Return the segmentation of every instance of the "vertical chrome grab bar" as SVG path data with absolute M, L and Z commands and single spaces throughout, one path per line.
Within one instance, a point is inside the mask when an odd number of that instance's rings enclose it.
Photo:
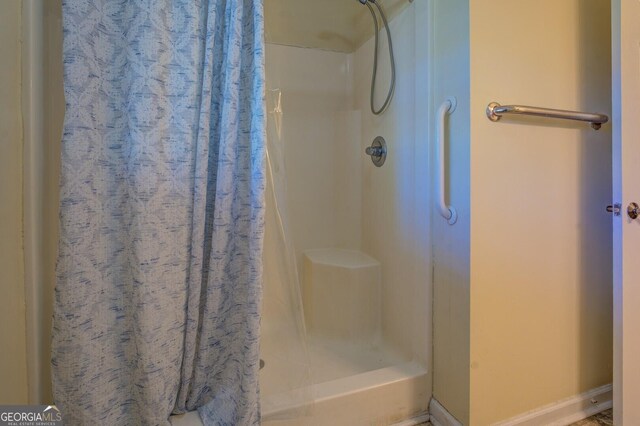
M 456 99 L 450 96 L 441 104 L 437 112 L 436 125 L 436 180 L 436 197 L 437 207 L 440 213 L 448 222 L 451 226 L 457 222 L 457 213 L 454 207 L 447 206 L 445 199 L 445 156 L 444 152 L 445 136 L 445 119 L 447 114 L 453 113 L 456 107 Z

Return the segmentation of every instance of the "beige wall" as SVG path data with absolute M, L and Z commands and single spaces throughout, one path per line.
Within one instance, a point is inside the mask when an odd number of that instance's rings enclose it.
M 611 175 L 610 124 L 597 133 L 585 125 L 513 117 L 494 124 L 484 114 L 488 102 L 515 103 L 610 113 L 610 51 L 609 2 L 599 0 L 537 1 L 507 1 L 456 0 L 431 2 L 434 40 L 432 51 L 432 114 L 446 96 L 455 96 L 459 104 L 448 125 L 448 198 L 461 217 L 453 228 L 437 215 L 433 217 L 434 253 L 434 397 L 463 424 L 489 425 L 611 382 L 611 222 L 603 207 L 611 201 Z
M 447 121 L 446 178 L 448 203 L 458 211 L 458 222 L 452 226 L 435 211 L 432 220 L 434 263 L 433 323 L 434 327 L 434 397 L 453 415 L 464 424 L 468 424 L 469 414 L 469 279 L 470 267 L 469 228 L 471 219 L 469 178 L 469 107 L 469 0 L 433 1 L 432 24 L 434 38 L 432 58 L 431 91 L 432 101 L 430 117 L 434 117 L 436 109 L 449 95 L 457 98 L 457 108 Z M 434 125 L 432 121 L 430 138 L 433 147 Z
M 471 251 L 470 422 L 474 425 L 487 425 L 611 382 L 612 346 L 611 222 L 603 207 L 611 202 L 611 125 L 597 132 L 587 125 L 553 121 L 510 118 L 492 124 L 483 112 L 490 101 L 610 113 L 610 2 L 601 0 L 556 0 L 497 1 L 470 0 L 471 89 Z
M 19 403 L 27 403 L 27 382 L 25 324 L 25 305 L 22 226 L 22 124 L 20 96 L 21 78 L 21 1 L 2 1 L 0 5 L 0 72 L 0 267 L 1 274 L 0 288 L 0 404 Z

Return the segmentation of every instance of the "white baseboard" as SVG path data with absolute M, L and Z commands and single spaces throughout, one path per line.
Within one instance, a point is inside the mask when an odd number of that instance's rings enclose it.
M 462 423 L 460 422 L 450 413 L 434 398 L 432 398 L 429 405 L 430 422 L 431 422 L 433 426 L 462 426 Z
M 599 387 L 586 392 L 528 412 L 495 424 L 495 426 L 566 426 L 612 407 L 612 386 L 611 384 Z
M 430 417 L 428 413 L 426 413 L 421 415 L 393 424 L 393 426 L 413 426 L 420 425 L 429 421 L 430 421 Z
M 566 426 L 608 409 L 612 407 L 612 385 L 608 384 L 591 390 L 576 396 L 565 399 L 494 424 L 494 426 Z M 434 398 L 432 398 L 429 405 L 430 420 L 433 426 L 461 426 L 463 425 Z

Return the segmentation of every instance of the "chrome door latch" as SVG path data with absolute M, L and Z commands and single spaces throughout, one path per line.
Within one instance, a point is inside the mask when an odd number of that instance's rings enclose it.
M 633 220 L 637 219 L 640 215 L 640 206 L 635 202 L 631 202 L 628 206 L 626 211 L 629 218 Z M 616 204 L 607 206 L 606 209 L 607 212 L 612 213 L 616 216 L 621 216 L 621 204 L 617 203 Z
M 617 203 L 613 205 L 609 205 L 606 207 L 606 211 L 615 215 L 613 216 L 620 216 L 621 214 L 621 204 Z

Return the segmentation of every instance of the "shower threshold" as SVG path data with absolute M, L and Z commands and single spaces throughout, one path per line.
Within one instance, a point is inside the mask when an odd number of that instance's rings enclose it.
M 423 414 L 427 411 L 428 395 L 426 391 L 428 387 L 426 370 L 417 363 L 409 362 L 388 367 L 311 386 L 310 392 L 314 399 L 307 407 L 299 405 L 291 405 L 290 402 L 295 399 L 286 394 L 275 395 L 262 399 L 263 424 L 284 426 L 303 425 L 326 426 L 353 425 L 391 425 Z
M 277 371 L 277 366 L 269 370 L 269 344 L 263 347 L 266 366 L 261 375 L 261 402 L 263 423 L 267 425 L 290 426 L 296 425 L 333 426 L 347 425 L 351 426 L 377 424 L 390 425 L 423 414 L 427 411 L 429 383 L 426 369 L 418 363 L 409 361 L 386 345 L 359 345 L 345 341 L 325 339 L 314 336 L 309 336 L 308 347 L 312 371 L 311 384 L 305 388 L 279 392 L 278 380 L 286 376 L 286 372 Z

